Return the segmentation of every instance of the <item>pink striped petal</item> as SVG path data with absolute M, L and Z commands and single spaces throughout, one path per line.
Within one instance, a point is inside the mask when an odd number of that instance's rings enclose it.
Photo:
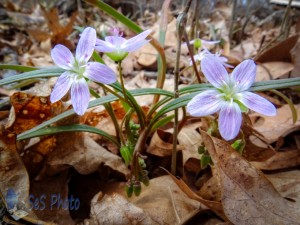
M 232 103 L 224 104 L 220 112 L 219 117 L 219 123 L 218 121 L 219 126 L 219 130 L 222 137 L 226 140 L 231 140 L 235 138 L 238 134 L 241 126 L 242 120 L 242 114 L 240 109 L 237 103 L 233 102 Z
M 98 39 L 97 38 L 95 49 L 100 52 L 112 52 L 117 50 L 115 46 L 108 42 Z
M 118 36 L 106 36 L 105 39 L 105 41 L 109 43 L 117 49 L 121 48 L 121 45 L 126 42 L 126 39 L 122 37 Z
M 217 96 L 221 94 L 216 90 L 207 90 L 195 96 L 187 105 L 187 112 L 188 112 L 193 116 L 205 116 L 210 115 L 220 110 L 222 105 L 223 105 L 224 100 L 221 98 Z
M 227 81 L 229 77 L 227 72 L 224 66 L 223 65 L 215 56 L 207 54 L 202 60 L 201 63 L 201 69 L 204 74 L 206 78 L 213 86 L 217 88 L 221 88 Z
M 81 35 L 81 36 L 77 45 L 76 52 L 76 59 L 80 62 L 87 62 L 90 58 L 93 53 L 96 41 L 96 31 L 94 28 L 88 27 L 86 28 L 85 28 Z
M 241 95 L 240 101 L 246 106 L 252 110 L 261 114 L 268 116 L 275 116 L 277 112 L 275 106 L 270 102 L 264 98 L 254 93 L 248 92 L 242 92 Z
M 105 65 L 97 62 L 89 62 L 86 67 L 86 69 L 84 75 L 85 76 L 91 80 L 97 82 L 105 84 L 110 84 L 116 82 L 116 75 L 112 69 Z
M 74 81 L 71 87 L 71 101 L 75 112 L 79 115 L 83 115 L 87 109 L 89 102 L 90 98 L 90 94 L 88 85 L 84 78 L 81 78 L 75 81 Z
M 58 44 L 51 50 L 51 56 L 55 64 L 61 68 L 62 68 L 66 70 L 70 70 L 74 61 L 74 58 L 70 50 L 66 47 L 64 45 Z
M 63 97 L 65 96 L 65 95 L 69 90 L 72 84 L 73 80 L 73 76 L 76 76 L 68 71 L 65 71 L 58 79 L 56 82 L 55 86 L 50 96 L 50 101 L 53 103 L 59 100 Z
M 149 42 L 151 40 L 146 40 L 146 37 L 151 34 L 152 30 L 149 29 L 149 30 L 144 31 L 137 35 L 127 40 L 126 41 L 122 46 L 122 49 L 128 52 L 131 52 L 135 51 L 141 47 Z
M 235 84 L 239 87 L 239 91 L 244 91 L 250 88 L 254 81 L 256 76 L 256 65 L 254 61 L 250 59 L 249 60 L 245 60 L 236 67 L 235 68 L 232 73 L 231 76 L 231 78 Z

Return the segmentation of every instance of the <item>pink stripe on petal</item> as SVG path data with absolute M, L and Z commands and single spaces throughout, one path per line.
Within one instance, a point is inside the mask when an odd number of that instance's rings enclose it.
M 149 42 L 151 40 L 146 40 L 146 37 L 151 34 L 152 30 L 149 29 L 149 30 L 144 31 L 137 35 L 127 40 L 126 41 L 122 46 L 122 50 L 123 49 L 129 52 L 132 52 L 136 50 Z
M 84 29 L 79 40 L 76 50 L 76 58 L 78 61 L 82 61 L 87 62 L 90 58 L 94 50 L 95 45 L 96 41 L 96 31 L 94 28 L 88 27 Z
M 114 46 L 114 47 L 118 49 L 119 48 L 120 48 L 122 44 L 126 42 L 126 39 L 122 37 L 118 36 L 106 36 L 105 39 L 105 41 L 109 43 Z
M 125 51 L 126 52 L 132 52 L 137 50 L 148 43 L 151 40 L 140 40 L 140 41 L 135 43 L 129 44 L 126 43 L 126 45 L 121 46 L 121 49 Z
M 89 102 L 90 98 L 90 94 L 88 85 L 84 78 L 82 78 L 73 82 L 72 86 L 71 87 L 71 101 L 75 112 L 79 115 L 83 115 L 87 109 Z
M 216 96 L 220 94 L 218 91 L 214 90 L 207 90 L 195 96 L 187 105 L 187 112 L 188 112 L 193 116 L 205 116 L 210 115 L 220 110 L 222 105 L 223 105 L 224 101 L 222 98 Z
M 53 90 L 50 96 L 50 101 L 53 103 L 59 100 L 63 97 L 65 96 L 65 95 L 69 90 L 71 86 L 73 80 L 72 76 L 74 75 L 68 71 L 67 71 L 62 74 L 61 75 L 57 80 Z
M 240 99 L 241 102 L 246 106 L 252 110 L 261 114 L 268 116 L 274 116 L 277 114 L 275 106 L 270 102 L 264 98 L 254 93 L 248 92 L 243 92 L 241 93 L 242 97 Z
M 256 76 L 256 65 L 254 61 L 250 59 L 249 60 L 245 60 L 236 67 L 235 68 L 232 73 L 231 76 L 232 80 L 239 86 L 239 91 L 244 91 L 250 88 L 254 81 Z
M 66 47 L 64 45 L 58 44 L 51 50 L 51 56 L 55 64 L 60 67 L 66 70 L 70 70 L 71 68 L 71 64 L 73 64 L 74 60 L 74 58 L 70 50 Z
M 105 84 L 110 84 L 116 82 L 116 75 L 114 71 L 112 69 L 105 65 L 97 62 L 89 62 L 86 67 L 86 69 L 84 75 L 91 80 L 97 82 Z
M 226 140 L 231 140 L 235 138 L 238 134 L 241 126 L 242 120 L 242 115 L 241 111 L 239 107 L 236 103 L 232 102 L 234 103 L 229 103 L 223 106 L 220 112 L 219 117 L 219 123 L 218 121 L 219 126 L 219 130 L 222 137 Z
M 223 65 L 215 56 L 207 54 L 202 60 L 201 63 L 201 69 L 204 74 L 206 78 L 213 86 L 217 88 L 221 88 L 227 81 L 229 77 L 227 72 L 224 66 Z
M 95 49 L 100 52 L 112 52 L 117 50 L 117 48 L 113 45 L 108 42 L 98 39 L 97 38 Z

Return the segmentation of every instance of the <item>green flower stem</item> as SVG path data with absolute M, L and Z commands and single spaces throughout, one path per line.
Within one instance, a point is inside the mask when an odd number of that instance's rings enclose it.
M 124 101 L 126 101 L 125 98 L 120 95 L 106 86 L 106 85 L 100 83 L 96 83 L 104 89 L 102 90 L 104 90 L 112 94 L 118 98 L 122 101 L 126 102 Z
M 107 4 L 100 0 L 85 0 L 85 1 L 94 5 L 108 14 L 114 18 L 122 23 L 134 32 L 139 33 L 143 31 L 143 29 L 138 26 L 138 25 L 128 18 L 120 13 L 116 10 Z M 164 49 L 157 40 L 152 37 L 150 43 L 157 51 L 160 56 L 160 60 L 161 64 L 159 74 L 157 80 L 157 86 L 155 87 L 162 89 L 164 84 L 166 71 L 166 58 L 165 54 Z M 159 95 L 155 95 L 153 100 L 153 104 L 155 104 L 159 99 Z
M 132 108 L 134 108 L 137 114 L 142 131 L 145 128 L 146 124 L 146 119 L 144 114 L 141 108 L 131 93 L 125 89 L 122 88 L 120 84 L 116 82 L 116 83 L 109 85 L 112 87 L 121 92 L 124 90 L 129 101 L 128 103 L 129 103 Z
M 125 101 L 128 105 L 129 103 L 127 96 L 124 82 L 122 73 L 122 69 L 121 65 L 122 61 L 118 61 L 118 70 L 120 79 L 121 85 L 123 92 L 123 93 L 125 100 Z

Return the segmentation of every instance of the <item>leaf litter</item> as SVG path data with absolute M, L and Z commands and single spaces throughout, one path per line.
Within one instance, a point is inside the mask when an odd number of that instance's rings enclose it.
M 170 174 L 166 175 L 160 166 L 170 169 L 170 157 L 172 149 L 172 121 L 149 137 L 146 145 L 147 157 L 146 162 L 150 177 L 150 186 L 144 187 L 140 196 L 129 198 L 125 195 L 124 186 L 130 172 L 120 156 L 119 149 L 100 136 L 86 133 L 66 133 L 17 142 L 15 136 L 49 119 L 63 111 L 69 106 L 59 102 L 51 105 L 47 94 L 43 95 L 37 90 L 53 86 L 53 79 L 44 82 L 46 86 L 33 85 L 29 92 L 29 87 L 5 92 L 11 95 L 11 108 L 4 107 L 1 111 L 10 109 L 10 116 L 2 120 L 1 138 L 1 193 L 3 197 L 11 186 L 19 194 L 19 201 L 23 208 L 30 212 L 27 220 L 36 224 L 43 221 L 63 224 L 187 224 L 195 218 L 199 224 L 209 224 L 209 219 L 214 224 L 299 224 L 299 170 L 300 161 L 299 150 L 299 92 L 295 89 L 284 90 L 284 94 L 294 101 L 298 116 L 298 120 L 294 124 L 290 108 L 283 100 L 272 94 L 267 93 L 268 98 L 278 106 L 276 117 L 266 117 L 250 112 L 248 123 L 242 127 L 246 144 L 242 156 L 227 143 L 202 131 L 209 129 L 204 119 L 194 121 L 189 119 L 178 134 L 179 175 L 180 180 Z M 229 22 L 232 18 L 232 4 L 219 3 L 202 14 L 208 18 L 201 20 L 200 38 L 208 39 L 223 39 L 224 43 L 219 47 L 234 65 L 246 58 L 255 57 L 258 67 L 256 81 L 279 79 L 290 77 L 299 77 L 299 43 L 294 24 L 300 21 L 293 21 L 289 38 L 279 40 L 280 27 L 276 19 L 277 14 L 271 15 L 274 20 L 263 20 L 259 14 L 263 14 L 263 9 L 252 10 L 256 7 L 254 2 L 248 6 L 255 16 L 233 14 L 240 19 L 234 19 L 236 31 L 232 35 L 229 43 L 230 27 Z M 100 25 L 105 23 L 116 27 L 116 22 L 105 17 L 93 8 L 86 5 L 82 6 L 77 3 L 75 9 L 68 11 L 63 6 L 50 8 L 32 4 L 22 7 L 8 2 L 1 4 L 1 9 L 8 9 L 4 17 L 9 19 L 7 23 L 0 23 L 0 58 L 3 63 L 13 62 L 29 66 L 48 66 L 53 64 L 49 54 L 52 47 L 58 43 L 74 48 L 74 25 L 84 26 L 84 23 L 92 20 L 99 33 L 104 31 Z M 129 56 L 123 68 L 126 85 L 129 89 L 155 87 L 156 82 L 151 75 L 157 68 L 157 53 L 153 47 L 147 45 Z M 58 193 L 63 198 L 67 198 L 82 177 L 93 191 L 80 199 L 86 208 L 85 217 L 81 217 L 68 210 L 29 210 L 28 197 L 32 194 L 36 196 Z M 102 129 L 115 136 L 112 122 L 103 106 L 87 112 L 83 118 L 71 117 L 59 122 L 59 126 L 75 123 L 88 124 Z M 172 74 L 175 64 L 176 38 L 176 20 L 173 12 L 169 11 L 167 19 L 166 39 L 164 48 L 167 56 L 167 73 Z M 189 66 L 189 57 L 187 49 L 183 45 L 180 66 L 182 70 L 181 86 L 193 81 L 193 73 Z M 199 148 L 203 143 L 213 162 L 208 168 L 201 168 Z M 121 103 L 117 102 L 112 104 L 120 124 L 126 114 Z M 158 38 L 159 20 L 149 19 L 154 38 Z M 148 110 L 153 96 L 138 97 L 138 102 Z M 166 80 L 166 90 L 172 90 L 174 84 L 172 76 Z M 299 13 L 296 7 L 293 12 L 293 20 Z M 123 27 L 125 34 L 131 36 L 130 30 Z M 180 12 L 179 1 L 174 4 Z M 242 13 L 245 6 L 239 6 Z M 77 193 L 85 190 L 80 188 Z M 86 18 L 82 17 L 85 12 Z

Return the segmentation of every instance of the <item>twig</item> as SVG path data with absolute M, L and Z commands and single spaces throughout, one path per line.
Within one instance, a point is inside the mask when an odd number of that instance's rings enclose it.
M 202 83 L 201 78 L 197 69 L 197 66 L 193 55 L 194 55 L 193 51 L 192 50 L 191 45 L 190 45 L 188 36 L 186 30 L 184 30 L 184 36 L 186 43 L 188 49 L 192 64 L 194 71 L 196 75 L 196 77 L 198 81 L 198 83 Z
M 183 12 L 178 16 L 177 21 L 177 42 L 176 57 L 176 61 L 174 71 L 174 97 L 175 99 L 179 97 L 179 93 L 178 89 L 179 83 L 179 67 L 181 48 L 181 39 L 183 35 L 187 19 L 187 14 L 190 7 L 191 3 L 192 0 L 189 0 Z M 176 174 L 176 170 L 177 152 L 177 145 L 178 125 L 178 109 L 174 109 L 174 120 L 173 141 L 172 157 L 171 164 L 171 172 L 174 176 Z

